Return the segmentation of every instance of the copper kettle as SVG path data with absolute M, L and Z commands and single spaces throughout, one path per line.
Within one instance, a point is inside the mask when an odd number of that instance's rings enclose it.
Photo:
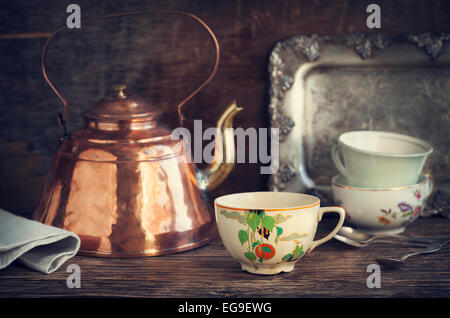
M 80 254 L 113 257 L 135 257 L 168 254 L 192 249 L 207 243 L 216 237 L 215 221 L 209 205 L 204 199 L 204 192 L 215 188 L 233 170 L 235 153 L 234 137 L 231 128 L 233 117 L 241 110 L 234 101 L 219 119 L 217 129 L 223 133 L 223 138 L 218 138 L 215 147 L 215 157 L 227 157 L 213 162 L 204 170 L 198 170 L 180 149 L 185 149 L 184 140 L 173 139 L 170 129 L 160 122 L 161 111 L 140 97 L 128 94 L 124 85 L 116 86 L 114 95 L 103 99 L 83 114 L 85 126 L 69 135 L 64 125 L 68 102 L 49 80 L 45 68 L 45 57 L 48 45 L 54 36 L 67 28 L 61 28 L 49 37 L 42 54 L 42 69 L 45 80 L 64 105 L 64 111 L 60 116 L 60 123 L 64 130 L 63 137 L 52 166 L 40 201 L 34 213 L 35 220 L 77 233 L 81 239 Z M 216 45 L 216 62 L 210 77 L 178 106 L 179 119 L 182 124 L 181 107 L 212 79 L 216 71 L 219 58 L 219 47 L 215 36 L 206 24 L 196 16 L 181 11 L 161 10 L 148 10 L 97 17 L 85 20 L 84 23 L 100 19 L 155 12 L 178 13 L 193 18 L 205 27 Z

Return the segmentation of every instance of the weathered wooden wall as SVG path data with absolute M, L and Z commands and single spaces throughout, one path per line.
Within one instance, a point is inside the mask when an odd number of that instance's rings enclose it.
M 267 127 L 269 123 L 267 108 L 269 86 L 267 68 L 269 54 L 276 41 L 299 34 L 339 34 L 371 31 L 366 28 L 366 5 L 375 2 L 382 7 L 382 33 L 412 33 L 450 31 L 450 2 L 445 0 L 399 1 L 350 1 L 238 0 L 106 1 L 78 0 L 83 18 L 110 13 L 143 9 L 174 9 L 192 12 L 207 22 L 215 32 L 221 45 L 221 62 L 219 70 L 213 81 L 185 107 L 188 120 L 185 125 L 192 128 L 192 118 L 203 118 L 205 128 L 214 125 L 216 118 L 234 97 L 245 109 L 236 119 L 236 127 Z M 167 113 L 165 120 L 174 127 L 177 122 L 175 105 L 208 76 L 213 60 L 213 48 L 204 30 L 187 18 L 159 14 L 154 16 L 131 17 L 90 25 L 83 25 L 81 30 L 68 32 L 56 39 L 48 53 L 49 74 L 71 103 L 69 126 L 73 129 L 81 124 L 79 113 L 92 105 L 107 92 L 109 86 L 124 82 L 136 93 L 147 98 Z M 67 16 L 66 8 L 72 1 L 17 0 L 2 2 L 0 16 L 0 207 L 24 215 L 30 215 L 37 202 L 46 177 L 46 173 L 60 133 L 55 119 L 61 106 L 42 78 L 40 66 L 40 54 L 48 34 L 64 24 Z M 213 195 L 239 191 L 266 190 L 267 176 L 260 175 L 258 164 L 238 164 L 231 176 Z

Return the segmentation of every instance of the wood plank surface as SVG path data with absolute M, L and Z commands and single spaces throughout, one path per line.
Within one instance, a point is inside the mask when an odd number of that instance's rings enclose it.
M 293 272 L 269 276 L 254 275 L 241 271 L 239 264 L 230 257 L 219 238 L 208 245 L 194 250 L 165 256 L 130 259 L 114 259 L 77 256 L 69 260 L 56 272 L 50 275 L 39 274 L 15 263 L 0 272 L 0 297 L 56 297 L 105 296 L 194 298 L 199 297 L 261 297 L 265 298 L 310 297 L 450 297 L 450 244 L 434 254 L 423 255 L 410 258 L 400 269 L 394 270 L 381 269 L 381 288 L 368 289 L 366 281 L 371 272 L 367 272 L 368 264 L 375 264 L 375 258 L 381 256 L 399 256 L 412 248 L 385 245 L 380 243 L 364 248 L 353 248 L 333 239 L 299 261 Z M 410 235 L 434 237 L 450 236 L 450 220 L 442 217 L 433 217 L 429 219 L 420 219 L 408 228 L 406 233 Z M 68 264 L 78 264 L 81 270 L 81 289 L 68 289 L 66 282 L 70 274 L 65 272 Z M 321 237 L 335 225 L 337 218 L 327 218 L 320 225 L 316 238 Z

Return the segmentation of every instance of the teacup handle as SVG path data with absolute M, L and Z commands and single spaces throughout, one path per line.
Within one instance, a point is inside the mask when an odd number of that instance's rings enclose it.
M 340 214 L 339 215 L 339 219 L 338 223 L 334 229 L 328 235 L 321 239 L 312 242 L 311 246 L 310 247 L 307 252 L 308 254 L 318 246 L 326 242 L 335 236 L 342 226 L 344 222 L 345 218 L 345 211 L 343 208 L 339 207 L 322 207 L 324 208 L 320 208 L 318 214 L 317 219 L 318 217 L 318 222 L 320 222 L 324 213 L 328 213 L 332 212 Z
M 331 152 L 332 158 L 334 163 L 336 167 L 342 175 L 347 176 L 347 171 L 345 167 L 343 165 L 341 161 L 339 156 L 339 152 L 341 147 L 340 144 L 334 144 L 332 147 Z

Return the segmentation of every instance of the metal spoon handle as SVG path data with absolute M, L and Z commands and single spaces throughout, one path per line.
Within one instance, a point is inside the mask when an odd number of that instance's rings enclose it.
M 385 235 L 374 237 L 375 240 L 375 238 L 378 239 L 389 238 L 398 239 L 402 241 L 418 242 L 423 243 L 431 243 L 436 240 L 432 238 L 415 237 L 411 237 L 402 235 L 398 235 L 392 234 L 394 235 Z
M 334 238 L 344 243 L 357 247 L 365 247 L 375 243 L 385 243 L 398 245 L 409 246 L 413 246 L 424 247 L 428 246 L 428 244 L 420 242 L 414 242 L 394 240 L 384 240 L 380 239 L 378 240 L 360 241 L 356 241 L 344 236 L 337 234 L 334 237 Z
M 391 244 L 408 246 L 425 247 L 429 245 L 429 244 L 423 242 L 409 241 L 403 241 L 389 240 L 379 239 L 370 243 L 373 243 L 371 244 L 378 243 L 387 243 Z
M 439 250 L 442 246 L 442 244 L 438 243 L 433 243 L 427 248 L 423 250 L 416 252 L 407 254 L 403 256 L 402 256 L 400 260 L 403 262 L 408 258 L 412 256 L 431 253 Z
M 425 254 L 435 252 L 439 250 L 446 243 L 435 242 L 430 245 L 426 248 L 422 250 L 412 253 L 407 254 L 403 256 L 399 259 L 389 258 L 377 258 L 376 261 L 379 264 L 387 268 L 394 269 L 398 268 L 398 267 L 406 261 L 406 259 L 412 256 L 421 254 Z

